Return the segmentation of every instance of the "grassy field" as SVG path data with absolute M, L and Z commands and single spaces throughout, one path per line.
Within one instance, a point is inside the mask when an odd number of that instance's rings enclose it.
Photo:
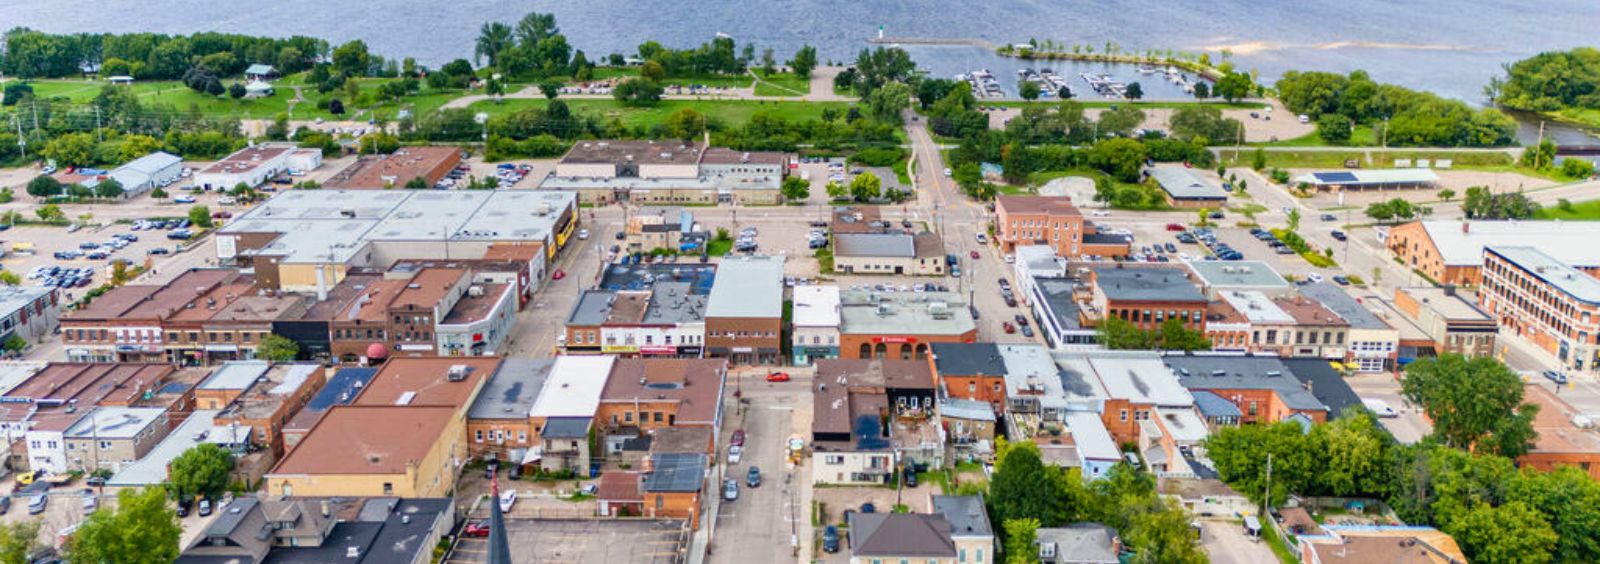
M 293 85 L 303 81 L 303 75 L 292 75 L 276 83 L 278 87 L 275 96 L 256 99 L 233 99 L 227 95 L 214 97 L 194 91 L 175 81 L 155 81 L 139 82 L 126 86 L 147 106 L 167 106 L 182 111 L 193 109 L 204 115 L 218 117 L 237 117 L 241 119 L 270 119 L 289 110 L 289 102 L 294 96 Z M 319 95 L 312 87 L 302 87 L 304 101 L 295 105 L 294 119 L 337 119 L 341 117 L 317 108 L 316 100 L 322 98 L 337 98 L 345 101 L 347 110 L 344 119 L 363 119 L 375 116 L 391 119 L 402 109 L 409 109 L 418 114 L 434 111 L 451 99 L 464 94 L 460 90 L 429 91 L 425 85 L 419 94 L 396 101 L 377 103 L 369 108 L 353 108 L 342 90 Z M 90 80 L 39 80 L 30 82 L 38 98 L 64 98 L 74 103 L 84 104 L 92 102 L 109 82 Z M 373 93 L 389 79 L 359 79 L 358 86 L 362 93 Z M 372 115 L 356 113 L 362 109 L 370 109 Z
M 1553 219 L 1568 220 L 1593 221 L 1600 220 L 1600 200 L 1583 201 L 1571 203 L 1570 209 L 1563 209 L 1557 205 L 1546 206 L 1537 211 L 1534 216 L 1535 219 L 1549 220 Z
M 1590 127 L 1600 128 L 1600 109 L 1573 108 L 1569 108 L 1550 113 L 1552 116 L 1559 120 L 1578 124 Z
M 830 107 L 843 113 L 849 104 L 840 102 L 786 102 L 737 100 L 664 100 L 653 106 L 645 107 L 626 106 L 614 100 L 604 99 L 574 99 L 563 100 L 574 112 L 593 112 L 606 119 L 617 117 L 628 127 L 653 126 L 681 108 L 691 108 L 727 125 L 739 125 L 747 122 L 758 112 L 767 112 L 792 121 L 820 119 L 823 110 Z M 499 104 L 487 101 L 472 104 L 471 109 L 495 115 L 507 114 L 529 107 L 545 107 L 549 101 L 542 99 L 508 99 Z
M 1335 144 L 1327 142 L 1316 132 L 1292 139 L 1260 143 L 1249 143 L 1253 146 L 1280 147 L 1314 147 L 1337 146 L 1360 147 L 1374 147 L 1379 145 L 1375 130 L 1369 126 L 1359 125 L 1353 129 L 1351 139 L 1343 143 Z
M 802 78 L 792 73 L 775 73 L 768 75 L 756 70 L 762 81 L 755 83 L 754 94 L 761 96 L 803 96 L 809 94 L 810 88 L 810 81 Z

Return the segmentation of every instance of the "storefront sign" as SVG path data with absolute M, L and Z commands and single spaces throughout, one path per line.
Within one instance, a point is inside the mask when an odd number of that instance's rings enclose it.
M 917 342 L 916 337 L 872 337 L 872 343 L 902 343 L 913 344 Z

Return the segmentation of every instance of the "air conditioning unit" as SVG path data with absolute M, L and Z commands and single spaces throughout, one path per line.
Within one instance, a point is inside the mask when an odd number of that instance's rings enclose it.
M 1042 560 L 1050 560 L 1056 558 L 1057 548 L 1056 543 L 1050 542 L 1044 542 L 1039 544 L 1039 558 Z
M 469 370 L 469 366 L 462 364 L 455 365 L 452 365 L 449 369 L 447 379 L 452 382 L 460 382 L 466 380 Z

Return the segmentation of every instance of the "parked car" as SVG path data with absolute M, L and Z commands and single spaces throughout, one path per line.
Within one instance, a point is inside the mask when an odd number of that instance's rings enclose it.
M 163 247 L 155 247 L 148 250 L 146 254 L 153 255 L 167 255 L 171 253 L 170 249 Z
M 88 514 L 93 513 L 98 507 L 98 499 L 95 495 L 93 489 L 83 489 L 84 496 L 82 504 L 83 513 Z
M 30 499 L 28 508 L 30 515 L 35 515 L 43 513 L 47 509 L 49 499 L 47 493 L 41 491 Z
M 509 513 L 516 503 L 518 496 L 517 491 L 513 489 L 505 492 L 501 493 L 499 501 L 500 508 L 503 513 Z
M 786 372 L 770 372 L 766 378 L 767 382 L 786 382 L 790 381 L 790 375 Z
M 1034 332 L 1031 327 L 1032 326 L 1024 325 L 1020 327 L 1020 329 L 1023 336 L 1030 338 L 1034 336 Z
M 1557 384 L 1564 385 L 1568 383 L 1568 377 L 1564 373 L 1553 370 L 1546 370 L 1541 374 L 1548 379 Z
M 1331 278 L 1334 282 L 1342 286 L 1348 286 L 1351 282 L 1349 278 L 1345 276 L 1341 275 L 1337 275 Z
M 468 522 L 462 531 L 462 536 L 468 538 L 485 538 L 489 536 L 490 532 L 490 524 L 482 520 L 477 520 Z
M 825 529 L 823 536 L 822 547 L 825 553 L 837 553 L 840 549 L 840 537 L 838 529 L 835 525 L 828 525 Z
M 975 305 L 969 305 L 969 309 L 972 316 L 974 320 L 980 319 L 980 313 L 978 309 Z
M 738 482 L 731 478 L 725 479 L 723 494 L 725 500 L 730 502 L 738 499 L 739 495 Z
M 1378 417 L 1383 418 L 1394 418 L 1398 417 L 1398 412 L 1387 404 L 1384 400 L 1373 398 L 1362 400 L 1364 406 Z
M 1026 316 L 1021 314 L 1016 314 L 1014 318 L 1018 325 L 1023 326 L 1028 326 L 1029 322 Z
M 1336 221 L 1337 217 L 1333 214 L 1329 213 L 1325 213 L 1320 215 L 1320 219 L 1323 221 Z
M 9 496 L 0 497 L 0 515 L 3 515 L 7 513 L 12 502 Z
M 587 240 L 589 237 L 589 233 L 588 229 L 580 229 L 578 233 L 578 238 L 581 240 Z
M 197 199 L 193 196 L 187 195 L 181 195 L 173 198 L 174 203 L 187 204 L 191 204 L 196 203 Z
M 211 515 L 213 511 L 213 503 L 207 498 L 201 498 L 198 503 L 198 515 L 202 517 L 206 517 Z
M 908 465 L 903 472 L 904 478 L 904 485 L 908 487 L 916 487 L 918 484 L 918 479 L 916 471 Z
M 1169 223 L 1166 226 L 1166 231 L 1179 232 L 1187 230 L 1184 226 L 1178 223 Z
M 552 280 L 559 280 L 564 279 L 565 275 L 564 270 L 558 269 L 553 272 L 551 276 Z
M 730 444 L 734 446 L 738 446 L 742 447 L 745 443 L 746 435 L 744 430 L 741 429 L 734 432 L 730 441 Z
M 1009 322 L 1002 322 L 1002 328 L 1006 334 L 1012 334 L 1016 332 L 1016 327 Z
M 1314 283 L 1320 283 L 1324 281 L 1324 277 L 1318 273 L 1313 272 L 1307 274 L 1307 279 Z
M 1335 240 L 1343 241 L 1347 240 L 1347 235 L 1343 232 L 1339 230 L 1333 230 L 1330 234 Z
M 742 458 L 742 446 L 736 445 L 731 445 L 728 450 L 727 463 L 731 465 L 738 464 Z
M 747 473 L 746 486 L 753 488 L 759 487 L 762 481 L 761 473 L 758 467 L 753 466 L 749 468 Z
M 192 510 L 193 506 L 193 502 L 192 499 L 186 498 L 180 498 L 177 503 L 176 513 L 178 517 L 182 518 L 188 516 Z

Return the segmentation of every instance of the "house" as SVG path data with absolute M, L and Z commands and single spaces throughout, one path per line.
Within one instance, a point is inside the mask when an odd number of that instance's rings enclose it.
M 705 353 L 711 357 L 724 357 L 734 364 L 774 364 L 781 363 L 784 257 L 748 256 L 725 259 L 719 264 L 704 315 L 706 332 Z
M 141 459 L 166 437 L 171 425 L 167 411 L 159 408 L 139 408 L 103 406 L 95 408 L 63 432 L 66 464 L 64 468 L 48 469 L 55 472 L 76 471 L 90 473 L 103 469 L 117 472 Z
M 1436 284 L 1477 285 L 1480 281 L 1486 246 L 1493 245 L 1534 247 L 1558 261 L 1583 271 L 1592 273 L 1600 269 L 1600 255 L 1593 252 L 1593 241 L 1600 236 L 1600 222 L 1464 220 L 1429 220 L 1412 222 L 1392 227 L 1385 241 L 1387 249 L 1406 266 L 1423 274 Z
M 977 337 L 977 325 L 972 316 L 967 296 L 955 292 L 892 293 L 863 290 L 841 291 L 840 359 L 927 359 L 932 344 L 973 342 Z
M 936 410 L 949 428 L 950 441 L 959 448 L 975 448 L 987 452 L 994 441 L 997 424 L 997 420 L 993 405 L 986 402 L 951 398 L 942 400 L 938 404 Z
M 957 556 L 955 562 L 962 563 L 985 564 L 995 561 L 996 551 L 996 538 L 989 519 L 983 497 L 979 495 L 930 495 L 930 505 L 933 513 L 942 516 L 950 525 L 950 536 L 955 545 Z
M 244 74 L 247 80 L 263 82 L 277 78 L 279 75 L 277 71 L 273 66 L 264 64 L 257 63 L 251 65 L 246 69 Z
M 698 529 L 702 495 L 706 487 L 709 462 L 708 455 L 695 453 L 691 454 L 665 454 L 652 456 L 643 484 L 644 511 L 643 516 L 654 518 L 677 518 L 687 520 L 693 529 Z
M 212 564 L 223 562 L 238 564 L 336 562 L 359 564 L 424 564 L 433 560 L 434 546 L 451 531 L 457 521 L 452 500 L 445 498 L 358 498 L 353 500 L 325 499 L 277 499 L 248 495 L 233 499 L 218 510 L 219 517 L 212 521 L 192 544 L 183 550 L 176 562 L 182 564 Z
M 1432 340 L 1432 355 L 1454 353 L 1470 357 L 1484 357 L 1496 354 L 1495 345 L 1500 327 L 1494 318 L 1471 301 L 1457 294 L 1453 286 L 1439 287 L 1409 287 L 1396 289 L 1392 306 L 1413 322 Z
M 951 536 L 951 523 L 940 514 L 898 513 L 852 513 L 849 518 L 850 538 L 850 564 L 869 564 L 887 562 L 899 562 L 905 564 L 935 564 L 939 562 L 952 562 L 958 555 L 955 542 Z
M 130 197 L 150 191 L 156 187 L 165 186 L 180 179 L 183 168 L 181 158 L 165 152 L 157 151 L 124 164 L 112 170 L 108 176 L 122 184 L 124 197 Z
M 797 285 L 792 288 L 793 317 L 791 323 L 793 338 L 791 349 L 793 353 L 793 364 L 801 366 L 810 365 L 818 360 L 840 358 L 841 289 L 835 285 Z
M 1101 524 L 1084 522 L 1070 524 L 1063 527 L 1038 528 L 1035 533 L 1035 543 L 1040 564 L 1119 564 L 1123 546 L 1120 537 L 1115 530 Z
M 1157 184 L 1165 193 L 1167 203 L 1173 207 L 1198 209 L 1203 208 L 1219 209 L 1226 204 L 1228 194 L 1218 185 L 1203 177 L 1194 169 L 1176 166 L 1157 166 L 1146 169 L 1145 174 Z
M 537 464 L 546 471 L 572 470 L 586 473 L 591 463 L 589 435 L 616 358 L 608 356 L 560 356 L 556 361 L 529 413 L 530 422 L 540 443 L 528 451 L 520 464 L 527 465 Z

